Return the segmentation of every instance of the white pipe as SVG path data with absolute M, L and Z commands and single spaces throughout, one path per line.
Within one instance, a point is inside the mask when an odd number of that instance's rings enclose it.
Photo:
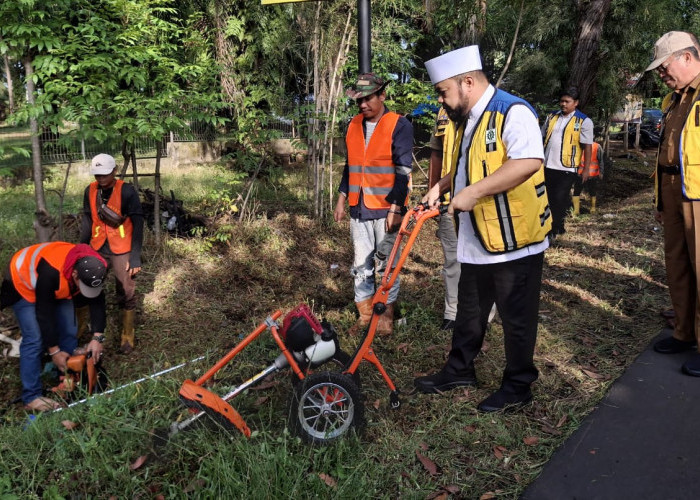
M 200 360 L 205 359 L 206 356 L 201 356 L 191 360 L 153 374 L 141 378 L 120 386 L 100 393 L 94 394 L 93 397 L 107 395 L 122 389 L 142 382 L 148 380 L 154 379 L 160 376 L 173 371 Z M 54 413 L 86 402 L 90 398 L 85 398 L 74 402 L 65 407 L 61 407 L 53 411 Z

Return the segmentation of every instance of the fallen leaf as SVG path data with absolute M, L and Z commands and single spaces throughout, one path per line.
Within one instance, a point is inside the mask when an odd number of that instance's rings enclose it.
M 448 497 L 448 493 L 442 490 L 440 490 L 432 493 L 426 497 L 426 500 L 446 500 Z
M 470 433 L 474 433 L 476 430 L 476 426 L 474 425 L 469 425 L 465 427 L 465 430 Z
M 542 431 L 548 434 L 558 436 L 562 434 L 562 432 L 556 429 L 551 427 L 548 425 L 542 425 L 541 428 Z
M 334 488 L 337 486 L 337 481 L 332 477 L 324 473 L 319 473 L 318 475 L 321 480 L 328 486 Z
M 506 450 L 506 448 L 502 446 L 497 446 L 493 448 L 494 455 L 499 459 L 503 459 L 504 453 Z
M 591 370 L 583 369 L 582 368 L 582 372 L 591 378 L 595 379 L 596 380 L 601 380 L 605 379 L 605 376 L 595 372 Z
M 453 495 L 457 495 L 461 492 L 460 488 L 456 485 L 448 485 L 442 487 L 446 492 Z
M 594 449 L 595 450 L 590 450 L 589 453 L 593 455 L 597 454 L 596 453 L 596 450 Z
M 531 446 L 538 444 L 539 440 L 539 438 L 534 436 L 524 437 L 523 441 L 526 445 Z
M 403 352 L 404 354 L 407 353 L 410 343 L 401 343 L 395 348 L 398 350 Z
M 432 346 L 428 346 L 425 350 L 426 352 L 430 352 L 436 350 L 444 350 L 445 348 L 445 346 L 441 345 L 430 345 Z
M 373 407 L 378 410 L 380 407 L 381 403 L 380 399 L 376 399 L 373 403 Z
M 567 421 L 568 419 L 567 415 L 562 415 L 562 416 L 556 425 L 557 428 L 559 428 L 563 426 Z
M 267 380 L 259 385 L 251 387 L 252 390 L 263 390 L 275 387 L 275 386 L 279 385 L 279 380 Z
M 487 492 L 482 495 L 481 494 L 480 500 L 490 500 L 496 498 L 496 496 L 494 492 Z
M 64 426 L 65 429 L 70 430 L 71 430 L 78 426 L 78 424 L 72 421 L 68 420 L 65 420 L 60 423 Z
M 204 487 L 206 485 L 206 481 L 202 479 L 197 479 L 193 481 L 182 491 L 185 493 L 190 493 Z
M 143 455 L 139 457 L 130 465 L 130 470 L 136 470 L 140 468 L 146 461 L 147 459 L 147 455 Z
M 267 402 L 269 399 L 269 397 L 267 396 L 262 396 L 258 398 L 257 398 L 255 402 L 254 401 L 254 406 L 260 406 Z
M 439 473 L 439 468 L 434 462 L 417 451 L 416 450 L 416 455 L 419 460 L 424 467 L 431 476 L 437 476 Z

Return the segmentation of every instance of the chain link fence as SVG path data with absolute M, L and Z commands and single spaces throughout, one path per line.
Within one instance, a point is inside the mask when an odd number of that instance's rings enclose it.
M 122 145 L 118 138 L 101 142 L 72 139 L 50 130 L 46 129 L 40 132 L 41 161 L 43 165 L 60 164 L 85 161 L 100 153 L 107 153 L 116 157 L 121 155 Z M 5 150 L 0 156 L 0 175 L 6 174 L 13 169 L 32 166 L 32 158 L 25 153 L 31 152 L 31 135 L 28 127 L 12 127 L 0 125 L 0 149 Z M 162 156 L 167 157 L 167 142 L 208 142 L 226 140 L 234 135 L 203 120 L 191 120 L 182 129 L 170 131 L 162 140 Z M 299 109 L 290 109 L 282 115 L 271 113 L 261 125 L 262 130 L 276 131 L 278 137 L 290 139 L 299 137 L 299 117 L 304 115 Z M 135 141 L 135 151 L 138 159 L 155 158 L 157 141 L 153 139 L 140 138 Z M 24 154 L 16 149 L 25 150 Z

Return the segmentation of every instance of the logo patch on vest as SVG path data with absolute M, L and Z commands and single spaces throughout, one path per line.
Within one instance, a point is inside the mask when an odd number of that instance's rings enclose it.
M 496 128 L 490 128 L 485 131 L 485 136 L 486 152 L 492 152 L 496 150 L 496 145 L 497 139 Z

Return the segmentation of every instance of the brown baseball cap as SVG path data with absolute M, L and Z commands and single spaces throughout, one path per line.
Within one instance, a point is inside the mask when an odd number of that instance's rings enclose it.
M 653 62 L 647 67 L 645 71 L 654 70 L 673 54 L 678 51 L 695 46 L 695 39 L 688 32 L 672 31 L 666 33 L 656 41 L 654 47 Z
M 357 81 L 346 91 L 346 95 L 350 98 L 355 99 L 359 99 L 381 91 L 387 86 L 389 82 L 376 75 L 373 73 L 365 73 L 359 75 Z

